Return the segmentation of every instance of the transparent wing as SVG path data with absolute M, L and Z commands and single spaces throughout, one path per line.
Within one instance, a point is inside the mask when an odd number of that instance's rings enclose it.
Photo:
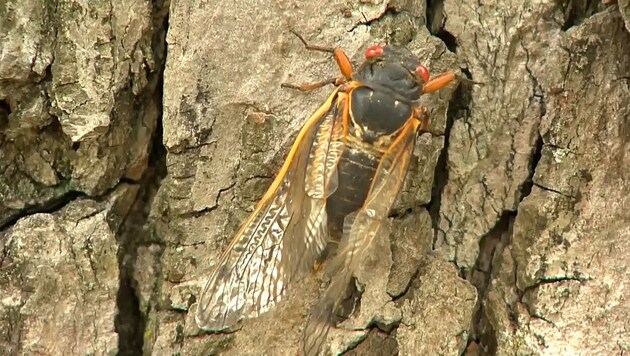
M 416 120 L 409 120 L 380 161 L 365 202 L 360 210 L 347 216 L 344 221 L 344 230 L 337 255 L 332 262 L 333 266 L 332 281 L 324 295 L 316 305 L 307 323 L 304 334 L 303 343 L 303 351 L 306 356 L 317 355 L 321 352 L 329 330 L 333 323 L 336 311 L 343 300 L 347 299 L 352 279 L 362 267 L 362 262 L 382 248 L 389 248 L 388 239 L 390 228 L 388 218 L 389 212 L 403 184 L 412 154 L 420 122 Z
M 290 282 L 312 267 L 316 259 L 324 249 L 328 238 L 325 207 L 326 199 L 337 188 L 336 165 L 344 147 L 343 110 L 345 104 L 337 98 L 341 95 L 336 89 L 323 105 L 307 122 L 299 133 L 278 175 L 255 209 L 238 232 L 220 259 L 200 296 L 196 317 L 199 327 L 208 330 L 222 330 L 228 328 L 243 318 L 251 318 L 265 312 L 281 300 Z

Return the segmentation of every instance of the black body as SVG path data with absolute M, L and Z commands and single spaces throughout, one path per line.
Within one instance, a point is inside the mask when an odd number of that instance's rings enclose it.
M 389 136 L 393 139 L 397 133 L 412 116 L 414 105 L 422 94 L 423 81 L 416 72 L 419 62 L 407 49 L 385 46 L 383 56 L 366 60 L 352 76 L 352 80 L 361 84 L 349 91 L 351 122 L 349 133 L 355 140 L 349 139 L 337 167 L 339 188 L 327 199 L 327 210 L 330 234 L 333 241 L 338 241 L 343 231 L 343 223 L 346 216 L 360 209 L 364 203 L 383 152 L 388 148 L 377 141 L 381 138 Z
M 342 236 L 344 219 L 348 215 L 360 209 L 367 197 L 368 192 L 381 156 L 374 156 L 369 153 L 359 149 L 351 147 L 347 147 L 340 158 L 338 165 L 338 189 L 327 199 L 327 210 L 329 231 L 331 239 L 338 242 Z

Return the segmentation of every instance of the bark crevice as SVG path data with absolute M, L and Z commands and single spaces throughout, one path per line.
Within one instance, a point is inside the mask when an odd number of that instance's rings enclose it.
M 141 291 L 143 282 L 137 280 L 136 262 L 139 256 L 138 248 L 143 247 L 148 247 L 155 244 L 154 229 L 150 220 L 151 208 L 162 181 L 167 175 L 167 166 L 166 162 L 167 150 L 164 144 L 162 115 L 163 111 L 162 103 L 164 78 L 164 65 L 166 57 L 166 35 L 168 27 L 168 7 L 161 3 L 152 5 L 154 30 L 151 46 L 157 67 L 151 77 L 155 84 L 141 96 L 139 101 L 152 101 L 156 104 L 158 113 L 157 122 L 149 144 L 150 150 L 147 167 L 138 183 L 140 187 L 139 191 L 128 215 L 124 219 L 117 234 L 119 241 L 118 259 L 119 267 L 119 286 L 116 301 L 118 311 L 115 322 L 116 330 L 119 336 L 118 343 L 118 355 L 137 355 L 144 354 L 147 320 L 153 303 L 142 299 Z M 155 268 L 157 274 L 161 267 L 158 259 Z M 157 291 L 154 285 L 153 292 L 149 297 L 153 299 Z

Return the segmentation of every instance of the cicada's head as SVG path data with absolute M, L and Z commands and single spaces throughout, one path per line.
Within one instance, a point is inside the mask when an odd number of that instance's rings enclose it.
M 429 71 L 426 66 L 422 65 L 414 55 L 407 49 L 403 47 L 388 46 L 380 46 L 376 45 L 368 48 L 365 52 L 365 61 L 353 75 L 353 79 L 368 87 L 377 90 L 385 89 L 392 92 L 398 96 L 409 101 L 414 101 L 418 100 L 422 93 L 424 84 L 429 81 Z

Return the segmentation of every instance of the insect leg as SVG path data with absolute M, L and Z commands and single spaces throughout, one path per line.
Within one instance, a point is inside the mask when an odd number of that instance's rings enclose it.
M 339 86 L 344 83 L 343 79 L 335 77 L 337 78 L 331 78 L 323 81 L 312 83 L 307 83 L 299 85 L 292 84 L 288 83 L 282 83 L 281 86 L 283 88 L 287 88 L 294 89 L 305 92 L 311 91 L 325 86 L 331 84 L 337 86 Z
M 298 33 L 294 30 L 289 30 L 302 42 L 307 50 L 311 50 L 332 53 L 335 60 L 343 76 L 346 80 L 350 80 L 353 72 L 353 68 L 349 58 L 341 48 L 337 48 L 310 44 Z
M 423 106 L 420 106 L 415 109 L 414 110 L 414 118 L 418 120 L 421 124 L 419 133 L 429 132 L 430 130 L 429 114 L 427 109 Z
M 456 73 L 449 71 L 438 76 L 430 80 L 424 85 L 422 93 L 425 94 L 434 92 L 443 88 L 451 82 L 456 79 Z
M 451 82 L 457 79 L 458 81 L 470 84 L 479 85 L 484 85 L 484 83 L 471 80 L 457 75 L 454 72 L 450 71 L 441 74 L 436 77 L 431 79 L 426 83 L 424 85 L 422 93 L 425 94 L 434 92 L 443 88 Z

